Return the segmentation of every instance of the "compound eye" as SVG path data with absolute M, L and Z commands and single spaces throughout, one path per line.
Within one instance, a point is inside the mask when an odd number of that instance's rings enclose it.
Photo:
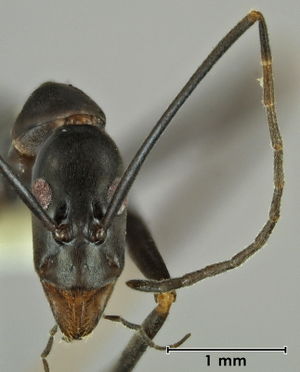
M 70 242 L 72 239 L 72 235 L 71 230 L 69 225 L 65 224 L 60 224 L 54 232 L 54 238 L 57 242 L 64 243 Z
M 119 177 L 115 179 L 111 185 L 108 190 L 107 196 L 108 200 L 108 203 L 110 203 L 116 190 L 119 183 L 121 179 Z M 127 206 L 127 199 L 125 199 L 122 204 L 117 213 L 118 216 L 122 214 L 126 208 Z
M 105 241 L 107 234 L 103 227 L 99 224 L 95 224 L 91 230 L 90 239 L 90 241 L 98 245 L 102 244 Z
M 38 178 L 33 182 L 32 187 L 32 191 L 34 195 L 39 203 L 43 208 L 43 209 L 47 210 L 52 200 L 52 191 L 50 185 L 42 178 Z

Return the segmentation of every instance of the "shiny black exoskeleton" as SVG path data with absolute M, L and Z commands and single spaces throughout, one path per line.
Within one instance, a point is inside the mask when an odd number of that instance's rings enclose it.
M 37 217 L 33 215 L 33 233 L 34 263 L 55 317 L 62 331 L 68 339 L 77 339 L 90 333 L 96 325 L 106 305 L 117 279 L 121 273 L 124 266 L 124 257 L 126 218 L 126 209 L 122 207 L 103 237 L 100 224 L 123 171 L 123 166 L 119 152 L 115 144 L 105 131 L 105 117 L 101 109 L 91 99 L 78 89 L 69 85 L 48 82 L 42 85 L 30 96 L 18 118 L 13 129 L 13 145 L 19 156 L 19 169 L 25 169 L 24 174 L 29 171 L 22 164 L 31 163 L 31 188 L 34 196 L 56 225 L 55 231 L 49 231 Z

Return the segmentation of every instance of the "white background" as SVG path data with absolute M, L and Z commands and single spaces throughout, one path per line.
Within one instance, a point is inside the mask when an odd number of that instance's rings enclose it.
M 289 347 L 288 357 L 281 354 L 247 354 L 247 366 L 240 369 L 257 372 L 276 371 L 294 372 L 298 370 L 300 349 L 299 332 L 299 151 L 299 3 L 295 1 L 206 1 L 145 0 L 111 1 L 11 1 L 0 0 L 0 46 L 1 64 L 0 87 L 0 125 L 11 126 L 27 97 L 41 83 L 49 80 L 72 83 L 90 95 L 105 111 L 107 118 L 107 130 L 119 145 L 126 164 L 163 111 L 196 68 L 221 38 L 251 9 L 260 9 L 264 14 L 268 24 L 273 54 L 277 110 L 285 146 L 286 187 L 282 207 L 282 216 L 266 247 L 240 268 L 179 291 L 168 321 L 155 340 L 161 344 L 173 343 L 190 330 L 193 336 L 184 345 L 191 347 Z M 134 186 L 130 198 L 140 209 L 148 222 L 172 275 L 177 276 L 230 257 L 251 242 L 267 217 L 272 190 L 272 154 L 261 98 L 261 89 L 256 79 L 261 77 L 257 24 L 245 34 L 208 75 L 182 109 L 147 161 Z M 30 217 L 24 206 L 18 204 L 13 206 L 1 205 L 0 218 L 1 299 L 0 314 L 0 370 L 4 372 L 42 371 L 39 355 L 45 345 L 53 318 L 32 265 Z M 85 341 L 68 344 L 57 341 L 49 359 L 52 372 L 82 372 L 107 371 L 131 335 L 131 331 L 102 319 L 91 337 Z M 141 322 L 154 305 L 152 295 L 132 291 L 124 284 L 126 280 L 143 277 L 128 259 L 125 270 L 106 310 L 107 314 L 120 314 L 130 321 Z M 137 371 L 218 371 L 216 356 L 212 355 L 214 366 L 207 367 L 204 354 L 179 354 L 167 356 L 162 352 L 149 350 L 137 366 Z

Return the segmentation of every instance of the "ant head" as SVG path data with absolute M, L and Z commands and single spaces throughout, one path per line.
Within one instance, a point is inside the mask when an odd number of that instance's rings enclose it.
M 115 145 L 105 132 L 88 125 L 76 125 L 59 128 L 49 137 L 40 150 L 33 169 L 32 191 L 39 204 L 53 221 L 56 227 L 54 231 L 49 231 L 37 217 L 33 216 L 33 235 L 35 268 L 39 276 L 57 322 L 68 339 L 77 339 L 91 332 L 100 318 L 114 287 L 116 281 L 123 270 L 126 227 L 126 205 L 124 204 L 119 210 L 108 229 L 103 229 L 102 220 L 123 171 L 121 159 Z M 67 316 L 69 308 L 72 308 L 72 316 Z

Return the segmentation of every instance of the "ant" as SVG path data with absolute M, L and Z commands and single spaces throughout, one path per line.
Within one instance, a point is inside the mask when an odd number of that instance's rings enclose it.
M 251 11 L 224 37 L 195 72 L 164 113 L 143 143 L 125 171 L 118 149 L 105 130 L 105 114 L 93 100 L 80 90 L 71 85 L 51 82 L 44 83 L 31 94 L 16 120 L 12 132 L 12 145 L 9 158 L 13 165 L 9 165 L 0 156 L 0 171 L 32 213 L 34 264 L 57 324 L 51 329 L 48 343 L 41 356 L 45 372 L 50 370 L 46 358 L 51 349 L 54 335 L 59 327 L 66 341 L 79 340 L 93 331 L 102 315 L 124 266 L 124 253 L 126 242 L 132 259 L 148 280 L 130 280 L 127 284 L 135 290 L 155 293 L 156 306 L 141 325 L 132 324 L 117 316 L 105 316 L 109 320 L 121 322 L 136 332 L 115 366 L 115 371 L 128 371 L 132 370 L 148 346 L 160 349 L 152 340 L 163 324 L 176 297 L 175 290 L 238 267 L 261 248 L 266 243 L 276 224 L 280 213 L 280 204 L 284 183 L 282 142 L 276 119 L 272 71 L 272 62 L 266 23 L 262 14 L 257 11 Z M 261 53 L 263 97 L 274 155 L 274 190 L 268 219 L 252 243 L 228 260 L 210 265 L 177 278 L 171 278 L 166 266 L 147 227 L 139 215 L 128 209 L 126 198 L 133 183 L 149 153 L 185 101 L 214 65 L 238 38 L 257 21 L 259 25 Z M 183 339 L 171 346 L 179 346 L 190 335 L 186 335 Z

